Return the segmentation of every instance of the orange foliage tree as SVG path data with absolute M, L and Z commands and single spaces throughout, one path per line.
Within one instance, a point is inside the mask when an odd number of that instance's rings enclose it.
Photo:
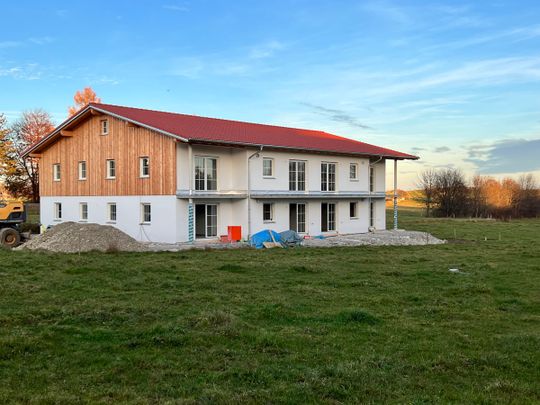
M 74 98 L 75 105 L 68 108 L 68 112 L 70 117 L 74 115 L 88 104 L 91 102 L 101 103 L 101 99 L 99 98 L 91 87 L 85 87 L 82 91 L 80 90 L 75 93 Z

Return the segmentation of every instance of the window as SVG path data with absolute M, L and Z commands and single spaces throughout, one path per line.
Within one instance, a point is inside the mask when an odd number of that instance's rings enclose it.
M 116 203 L 108 203 L 107 206 L 107 220 L 110 222 L 116 222 L 117 218 L 117 207 Z
M 333 203 L 321 203 L 321 232 L 336 231 L 336 205 Z
M 149 158 L 147 157 L 141 157 L 140 160 L 140 177 L 143 178 L 148 178 L 150 175 Z
M 60 181 L 61 179 L 61 167 L 59 163 L 55 163 L 57 164 L 53 164 L 53 180 L 56 181 Z
M 350 218 L 353 219 L 357 219 L 357 202 L 350 202 Z
M 116 169 L 115 160 L 110 159 L 106 161 L 107 180 L 108 179 L 115 179 L 116 177 Z
M 80 203 L 80 220 L 83 221 L 87 221 L 88 219 L 88 204 L 86 203 Z
M 305 174 L 306 161 L 291 160 L 289 163 L 289 191 L 305 191 L 306 172 Z
M 370 202 L 370 212 L 369 221 L 370 227 L 374 227 L 375 225 L 375 207 L 373 202 Z
M 218 228 L 218 206 L 215 204 L 195 204 L 195 234 L 196 238 L 211 238 L 217 236 Z
M 350 166 L 350 175 L 349 173 L 350 180 L 358 180 L 358 164 L 354 163 L 351 163 Z
M 375 180 L 375 176 L 374 167 L 370 166 L 369 171 L 369 190 L 370 192 L 374 192 L 375 188 L 375 183 L 374 185 Z
M 141 222 L 144 223 L 150 223 L 151 221 L 151 204 L 147 203 L 142 203 L 141 206 Z
M 195 190 L 210 191 L 217 190 L 217 159 L 209 157 L 195 157 Z
M 322 162 L 321 165 L 321 191 L 335 191 L 336 163 L 330 163 Z
M 62 218 L 62 204 L 57 202 L 55 203 L 54 204 L 54 219 L 57 220 L 61 220 Z
M 273 212 L 274 204 L 270 203 L 264 203 L 263 206 L 263 221 L 266 222 L 273 222 Z
M 101 135 L 108 135 L 109 131 L 108 120 L 106 119 L 100 121 L 101 133 Z
M 86 161 L 80 161 L 78 167 L 79 176 L 79 180 L 86 180 L 87 178 L 87 166 Z
M 274 159 L 270 158 L 263 158 L 263 177 L 273 177 L 274 173 Z

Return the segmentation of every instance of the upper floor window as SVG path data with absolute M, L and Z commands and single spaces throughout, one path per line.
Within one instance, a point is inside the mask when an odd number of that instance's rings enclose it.
M 204 191 L 213 190 L 217 190 L 217 159 L 210 157 L 201 157 L 197 156 L 195 159 L 195 190 L 200 190 Z
M 369 169 L 369 190 L 370 192 L 374 192 L 375 190 L 375 172 L 374 167 L 370 166 Z
M 141 206 L 141 222 L 147 224 L 151 222 L 151 204 L 149 203 L 142 203 Z
M 350 169 L 349 176 L 350 180 L 358 180 L 358 164 L 356 163 L 350 163 Z
M 107 175 L 106 178 L 109 179 L 115 179 L 116 177 L 116 169 L 115 160 L 111 159 L 107 159 L 109 160 L 106 160 L 106 171 Z
M 78 165 L 79 180 L 86 180 L 87 178 L 87 165 L 86 161 L 80 161 Z
M 335 191 L 336 169 L 336 164 L 332 163 L 322 162 L 321 165 L 321 191 Z
M 59 163 L 55 163 L 57 164 L 53 164 L 53 180 L 56 181 L 60 181 L 61 179 L 61 167 Z
M 263 158 L 263 177 L 273 177 L 274 175 L 274 159 L 272 158 L 265 158 L 267 157 Z
M 108 135 L 109 133 L 109 123 L 107 119 L 104 119 L 100 121 L 101 136 L 102 135 Z
M 116 222 L 117 218 L 117 207 L 116 203 L 108 203 L 107 206 L 107 220 L 110 222 Z
M 289 191 L 305 191 L 306 171 L 306 162 L 297 160 L 289 160 Z
M 88 219 L 88 204 L 86 203 L 80 203 L 80 220 L 83 221 L 87 221 Z
M 150 175 L 150 169 L 149 158 L 147 157 L 141 157 L 140 160 L 140 177 L 143 178 L 148 178 Z

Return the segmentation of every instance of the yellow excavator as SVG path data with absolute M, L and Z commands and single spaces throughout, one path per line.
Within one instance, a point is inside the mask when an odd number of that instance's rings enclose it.
M 26 213 L 24 203 L 17 201 L 10 202 L 6 201 L 0 201 L 0 246 L 10 247 L 8 248 L 16 247 L 21 241 L 20 225 L 26 221 Z

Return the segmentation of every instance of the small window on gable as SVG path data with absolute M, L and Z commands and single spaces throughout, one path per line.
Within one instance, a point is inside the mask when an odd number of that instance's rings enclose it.
M 101 135 L 108 135 L 109 133 L 109 123 L 107 119 L 102 119 L 104 120 L 100 120 Z
M 57 164 L 53 164 L 53 180 L 56 181 L 60 181 L 61 179 L 61 167 L 59 163 L 55 163 Z
M 78 170 L 79 168 L 79 180 L 86 180 L 87 178 L 87 166 L 86 161 L 81 161 L 80 160 Z
M 106 167 L 107 179 L 115 179 L 116 177 L 116 169 L 115 160 L 111 159 L 108 159 L 106 162 Z
M 273 177 L 274 175 L 274 159 L 270 158 L 263 158 L 263 177 Z
M 141 157 L 140 160 L 140 177 L 142 178 L 146 178 L 150 177 L 149 157 Z
M 350 180 L 358 180 L 358 164 L 356 163 L 351 163 L 350 166 Z

